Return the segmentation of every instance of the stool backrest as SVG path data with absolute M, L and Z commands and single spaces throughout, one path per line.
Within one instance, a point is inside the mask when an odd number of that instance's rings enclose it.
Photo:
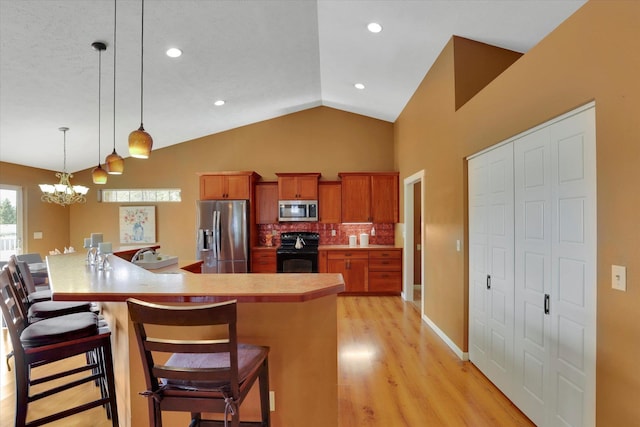
M 11 278 L 10 273 L 8 268 L 3 268 L 0 272 L 0 309 L 11 338 L 13 348 L 16 355 L 21 354 L 21 349 L 20 334 L 28 325 L 26 318 L 26 313 L 24 313 L 24 308 L 20 302 L 16 289 Z
M 15 301 L 18 305 L 26 322 L 29 302 L 28 297 L 28 291 L 25 286 L 23 277 L 18 267 L 18 264 L 15 256 L 11 254 L 5 268 L 8 272 L 11 285 L 14 292 Z
M 144 367 L 148 390 L 158 390 L 158 377 L 177 381 L 207 383 L 224 383 L 234 397 L 239 393 L 238 376 L 237 306 L 235 299 L 217 304 L 168 306 L 150 303 L 134 299 L 127 300 L 129 313 L 135 332 Z M 190 368 L 165 366 L 163 358 L 156 357 L 160 353 L 229 353 L 229 366 L 225 368 Z M 203 327 L 224 325 L 222 335 L 204 339 L 176 338 L 175 328 L 166 327 Z M 169 329 L 173 329 L 173 334 L 166 333 Z M 146 327 L 150 325 L 162 327 Z

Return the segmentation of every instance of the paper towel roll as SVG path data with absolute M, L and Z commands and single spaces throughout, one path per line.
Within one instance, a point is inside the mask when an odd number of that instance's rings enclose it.
M 367 247 L 369 243 L 369 235 L 365 233 L 361 234 L 360 235 L 360 246 L 363 247 Z

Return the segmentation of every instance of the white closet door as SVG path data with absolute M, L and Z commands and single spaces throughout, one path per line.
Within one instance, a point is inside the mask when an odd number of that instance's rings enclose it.
M 549 403 L 549 383 L 548 378 L 550 346 L 550 320 L 545 314 L 545 295 L 551 294 L 551 250 L 552 246 L 551 227 L 552 220 L 551 209 L 551 157 L 549 145 L 549 132 L 546 128 L 519 138 L 514 145 L 515 227 L 515 315 L 514 372 L 514 393 L 511 400 L 536 424 L 541 427 L 546 424 L 546 414 Z
M 469 161 L 470 283 L 470 325 L 469 350 L 470 360 L 493 382 L 500 388 L 506 391 L 511 389 L 513 352 L 513 304 L 514 300 L 513 273 L 513 153 L 511 144 L 506 144 L 481 155 Z
M 556 124 L 549 129 L 552 158 L 552 200 L 554 204 L 552 228 L 552 263 L 550 313 L 552 334 L 554 338 L 551 342 L 550 387 L 556 398 L 552 402 L 550 426 L 595 426 L 596 289 L 596 180 L 595 143 L 595 109 L 591 108 Z
M 595 133 L 595 110 L 591 108 L 553 123 L 514 141 L 515 199 L 515 360 L 514 403 L 539 426 L 595 426 L 595 358 L 596 274 Z

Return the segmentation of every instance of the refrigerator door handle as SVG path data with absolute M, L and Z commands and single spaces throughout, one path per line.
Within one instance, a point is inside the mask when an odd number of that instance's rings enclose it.
M 214 256 L 216 260 L 218 260 L 220 252 L 220 211 L 214 211 L 214 222 L 213 226 L 214 230 Z

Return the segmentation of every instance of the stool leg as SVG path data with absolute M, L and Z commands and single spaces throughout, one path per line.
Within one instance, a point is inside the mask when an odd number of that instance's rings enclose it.
M 102 381 L 106 382 L 106 388 L 109 398 L 109 412 L 111 413 L 112 427 L 118 427 L 119 425 L 116 394 L 115 387 L 115 376 L 114 372 L 110 338 L 106 336 L 105 343 L 101 349 L 97 350 L 102 353 L 102 360 L 104 367 L 104 375 Z
M 16 402 L 15 423 L 16 427 L 23 427 L 26 423 L 27 410 L 29 402 L 29 367 L 25 365 L 24 361 L 16 358 L 16 362 L 14 367 L 15 371 L 16 389 Z
M 268 362 L 268 358 L 265 358 L 261 372 L 258 378 L 260 395 L 261 407 L 262 423 L 262 427 L 270 427 L 270 407 L 269 384 L 269 377 Z

